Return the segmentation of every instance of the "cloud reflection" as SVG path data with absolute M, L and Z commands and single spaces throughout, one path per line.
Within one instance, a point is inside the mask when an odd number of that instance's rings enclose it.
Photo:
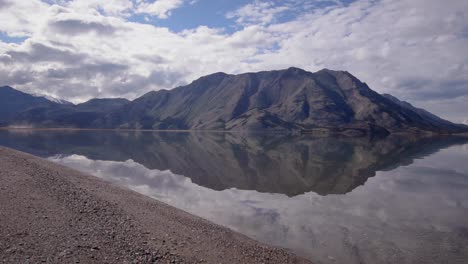
M 329 195 L 324 197 L 312 192 L 290 197 L 283 194 L 263 193 L 251 190 L 229 189 L 218 191 L 195 184 L 190 178 L 175 174 L 168 170 L 149 169 L 133 160 L 119 161 L 92 160 L 80 155 L 58 156 L 49 157 L 55 162 L 95 175 L 104 179 L 130 188 L 136 191 L 268 243 L 287 248 L 321 263 L 440 263 L 448 260 L 452 263 L 462 262 L 468 260 L 467 218 L 468 214 L 468 166 L 462 165 L 468 156 L 464 148 L 452 147 L 425 158 L 416 160 L 412 165 L 378 173 L 376 177 L 369 179 L 366 184 L 345 195 Z M 441 165 L 450 158 L 448 166 Z M 450 166 L 455 164 L 459 165 L 456 170 Z

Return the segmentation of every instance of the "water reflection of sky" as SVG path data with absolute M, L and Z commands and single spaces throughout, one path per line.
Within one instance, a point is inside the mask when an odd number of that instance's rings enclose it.
M 282 194 L 262 193 L 250 190 L 227 189 L 222 191 L 216 191 L 193 183 L 190 178 L 175 174 L 170 171 L 151 170 L 133 160 L 115 161 L 93 160 L 80 155 L 53 156 L 49 159 L 119 184 L 187 211 L 226 226 L 262 241 L 290 249 L 319 263 L 468 263 L 468 185 L 468 145 L 464 144 L 447 148 L 429 156 L 415 160 L 411 165 L 401 167 L 388 171 L 378 171 L 376 177 L 369 178 L 365 184 L 344 195 L 333 195 L 323 196 L 310 192 L 292 197 Z

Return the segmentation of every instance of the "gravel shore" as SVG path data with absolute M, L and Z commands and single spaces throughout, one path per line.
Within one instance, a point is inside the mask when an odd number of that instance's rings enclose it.
M 0 262 L 7 263 L 202 263 L 310 263 L 284 250 L 264 245 L 235 232 L 137 193 L 103 181 L 97 178 L 18 151 L 0 147 Z

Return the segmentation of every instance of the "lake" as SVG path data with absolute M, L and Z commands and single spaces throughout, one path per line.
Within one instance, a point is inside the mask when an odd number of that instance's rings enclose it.
M 110 181 L 237 231 L 262 242 L 288 249 L 317 263 L 468 263 L 468 138 L 454 137 L 422 139 L 391 136 L 384 139 L 317 138 L 309 136 L 289 136 L 278 134 L 255 134 L 158 132 L 0 130 L 0 144 L 39 156 Z

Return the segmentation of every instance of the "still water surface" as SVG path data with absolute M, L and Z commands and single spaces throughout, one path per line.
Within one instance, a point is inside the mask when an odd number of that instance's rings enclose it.
M 329 138 L 315 138 L 307 136 L 259 135 L 239 135 L 220 133 L 174 133 L 90 131 L 0 131 L 0 144 L 37 155 L 121 185 L 237 231 L 263 242 L 289 249 L 318 263 L 468 263 L 468 142 L 467 138 L 415 139 L 392 137 L 380 140 Z

